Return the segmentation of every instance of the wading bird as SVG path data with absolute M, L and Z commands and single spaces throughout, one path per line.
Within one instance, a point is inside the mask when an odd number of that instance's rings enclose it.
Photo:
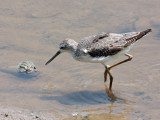
M 106 82 L 107 78 L 107 73 L 109 74 L 110 80 L 109 91 L 112 91 L 112 87 L 113 77 L 111 73 L 110 74 L 110 69 L 114 67 L 123 63 L 131 60 L 133 56 L 127 53 L 135 42 L 151 31 L 151 29 L 148 29 L 141 32 L 131 32 L 118 34 L 114 33 L 106 33 L 104 32 L 99 34 L 86 37 L 79 41 L 79 43 L 71 39 L 66 39 L 60 43 L 59 47 L 59 51 L 48 61 L 45 65 L 49 64 L 55 57 L 64 52 L 67 52 L 71 54 L 75 60 L 81 61 L 83 62 L 100 63 L 105 66 L 104 77 L 104 82 Z M 106 63 L 110 60 L 116 59 L 115 55 L 116 56 L 122 56 L 120 55 L 124 55 L 128 57 L 128 58 L 113 65 L 110 66 Z

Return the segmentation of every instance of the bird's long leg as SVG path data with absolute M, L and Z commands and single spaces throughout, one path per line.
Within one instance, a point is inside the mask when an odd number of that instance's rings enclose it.
M 110 77 L 110 81 L 109 90 L 110 91 L 106 90 L 108 93 L 109 91 L 112 92 L 112 88 L 113 78 L 112 74 L 110 73 L 110 69 L 116 66 L 126 62 L 132 60 L 133 56 L 129 54 L 125 53 L 125 55 L 129 58 L 127 59 L 126 59 L 113 65 L 109 66 L 105 66 L 104 77 L 104 84 L 107 80 L 107 73 L 108 73 Z
M 133 57 L 132 55 L 125 53 L 125 55 L 129 58 L 127 59 L 126 59 L 113 65 L 109 66 L 105 66 L 104 77 L 104 84 L 107 80 L 107 72 L 109 74 L 110 78 L 109 92 L 110 90 L 111 92 L 112 87 L 113 77 L 110 72 L 110 69 L 116 66 L 131 60 Z
M 129 54 L 125 53 L 125 55 L 129 58 L 127 59 L 126 59 L 113 65 L 109 66 L 108 67 L 109 70 L 114 67 L 121 64 L 129 61 L 132 60 L 133 56 Z
M 104 77 L 104 84 L 107 80 L 107 69 L 106 71 L 107 68 L 105 66 Z
M 113 91 L 111 90 L 112 88 L 113 76 L 111 74 L 108 68 L 109 67 L 105 67 L 104 78 L 104 82 L 106 82 L 107 78 L 107 72 L 109 74 L 110 78 L 110 80 L 109 91 Z

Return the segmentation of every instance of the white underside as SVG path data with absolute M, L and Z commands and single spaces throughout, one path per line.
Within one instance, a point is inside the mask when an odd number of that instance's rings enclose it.
M 101 63 L 105 65 L 109 65 L 107 64 L 111 61 L 113 61 L 117 59 L 121 56 L 125 54 L 126 53 L 131 49 L 132 45 L 128 47 L 116 54 L 111 56 L 103 57 L 95 57 L 95 58 L 88 56 L 90 55 L 85 56 L 81 56 L 81 58 L 76 60 L 83 62 L 97 63 Z

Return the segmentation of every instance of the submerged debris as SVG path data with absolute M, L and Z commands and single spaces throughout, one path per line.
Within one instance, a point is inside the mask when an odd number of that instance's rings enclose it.
M 79 115 L 78 112 L 73 112 L 72 115 L 73 117 Z
M 20 63 L 19 63 L 18 67 L 18 71 L 22 73 L 31 73 L 36 71 L 36 68 L 33 62 L 29 61 L 24 61 Z
M 42 87 L 44 88 L 42 89 L 48 91 L 53 89 L 55 86 L 52 84 L 46 84 Z

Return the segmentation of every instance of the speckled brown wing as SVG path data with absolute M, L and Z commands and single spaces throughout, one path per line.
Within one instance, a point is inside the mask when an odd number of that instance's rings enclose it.
M 132 32 L 121 34 L 109 33 L 108 35 L 106 32 L 106 36 L 102 37 L 99 37 L 99 39 L 93 39 L 89 41 L 89 45 L 84 46 L 84 48 L 88 50 L 89 55 L 91 55 L 93 57 L 100 57 L 105 56 L 105 57 L 110 55 L 114 55 L 116 54 L 125 48 L 129 46 L 133 43 L 137 41 L 137 40 L 141 38 L 149 32 L 152 30 L 150 29 L 140 32 Z
M 94 43 L 96 44 L 96 43 L 100 41 L 98 40 L 102 40 L 106 37 L 108 37 L 108 33 L 102 32 L 104 33 L 101 33 L 99 34 L 86 37 L 79 41 L 78 45 L 78 49 L 84 49 L 91 48 Z
M 123 45 L 122 45 L 118 44 L 121 39 L 124 36 L 120 34 L 115 34 L 111 33 L 109 34 L 105 37 L 101 39 L 96 40 L 95 42 L 95 39 L 92 43 L 90 48 L 87 48 L 89 55 L 93 57 L 106 57 L 110 55 L 114 55 L 120 51 L 123 50 Z M 122 42 L 120 43 L 122 44 Z

